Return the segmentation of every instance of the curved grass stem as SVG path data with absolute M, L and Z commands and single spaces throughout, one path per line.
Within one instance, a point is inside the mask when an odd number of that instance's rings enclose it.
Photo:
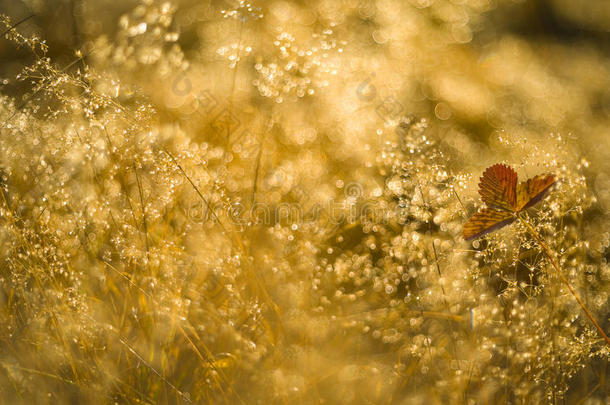
M 569 290 L 598 332 L 604 339 L 610 347 L 610 339 L 606 334 L 578 295 L 570 282 L 562 273 L 556 260 L 547 245 L 543 241 L 540 235 L 530 223 L 520 214 L 517 215 L 522 224 L 524 224 L 536 240 L 551 263 L 562 282 L 567 286 Z

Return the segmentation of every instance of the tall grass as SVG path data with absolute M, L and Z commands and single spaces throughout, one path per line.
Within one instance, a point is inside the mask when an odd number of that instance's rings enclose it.
M 0 242 L 0 393 L 5 403 L 211 403 L 215 404 L 296 403 L 416 404 L 421 403 L 605 403 L 608 393 L 606 367 L 610 350 L 552 268 L 557 266 L 604 331 L 610 331 L 608 293 L 610 286 L 608 215 L 610 182 L 607 175 L 608 58 L 594 36 L 577 48 L 550 33 L 547 37 L 520 32 L 509 21 L 529 21 L 510 2 L 398 1 L 344 2 L 160 2 L 145 0 L 99 10 L 96 2 L 83 1 L 73 16 L 84 33 L 73 55 L 49 56 L 54 49 L 33 33 L 41 18 L 2 18 L 3 44 L 14 56 L 0 91 Z M 547 199 L 527 212 L 528 219 L 468 244 L 460 237 L 463 223 L 478 208 L 477 179 L 487 165 L 500 161 L 512 164 L 522 177 L 550 171 L 561 180 Z M 558 255 L 552 264 L 540 245 Z

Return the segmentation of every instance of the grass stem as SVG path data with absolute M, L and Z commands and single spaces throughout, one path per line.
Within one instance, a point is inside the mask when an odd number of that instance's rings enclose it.
M 534 237 L 556 271 L 558 276 L 567 287 L 598 332 L 610 347 L 610 339 L 603 330 L 599 324 L 578 295 L 568 279 L 563 274 L 560 269 L 558 264 L 547 245 L 543 241 L 540 235 L 528 221 L 520 214 L 517 215 L 519 219 L 527 228 Z

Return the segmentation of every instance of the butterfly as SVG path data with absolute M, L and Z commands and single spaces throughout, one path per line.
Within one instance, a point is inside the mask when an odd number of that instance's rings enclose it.
M 487 168 L 480 179 L 479 192 L 482 200 L 487 206 L 472 216 L 465 224 L 463 228 L 463 236 L 465 240 L 474 239 L 501 228 L 513 222 L 519 213 L 534 205 L 546 196 L 551 187 L 556 183 L 556 177 L 551 174 L 539 175 L 517 184 L 517 173 L 508 165 L 496 164 Z

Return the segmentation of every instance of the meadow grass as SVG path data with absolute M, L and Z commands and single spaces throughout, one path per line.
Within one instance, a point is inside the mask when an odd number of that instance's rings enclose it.
M 521 30 L 536 10 L 509 2 L 403 1 L 329 2 L 162 2 L 145 0 L 103 8 L 100 2 L 82 1 L 69 16 L 80 31 L 72 54 L 55 54 L 42 34 L 55 32 L 42 24 L 50 6 L 42 6 L 34 17 L 2 17 L 2 53 L 13 55 L 2 71 L 0 117 L 0 392 L 3 403 L 238 404 L 454 404 L 606 404 L 609 394 L 606 372 L 610 349 L 597 330 L 610 331 L 609 207 L 608 146 L 610 60 L 596 36 L 579 38 L 578 46 L 547 29 L 545 36 Z M 560 179 L 551 194 L 512 225 L 469 243 L 461 237 L 463 223 L 481 206 L 476 183 L 484 168 L 496 162 L 510 163 L 523 178 L 547 171 Z M 566 19 L 596 32 L 599 20 Z M 599 330 L 580 308 L 586 307 Z

